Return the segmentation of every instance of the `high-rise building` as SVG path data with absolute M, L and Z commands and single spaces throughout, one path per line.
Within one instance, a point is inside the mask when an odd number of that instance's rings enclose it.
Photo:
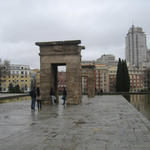
M 147 59 L 147 51 L 146 38 L 146 34 L 144 33 L 142 28 L 140 27 L 135 27 L 133 24 L 132 26 L 128 31 L 127 35 L 126 36 L 126 60 L 131 66 L 140 67 L 144 61 L 145 63 Z
M 147 54 L 147 61 L 150 62 L 150 49 L 148 49 Z

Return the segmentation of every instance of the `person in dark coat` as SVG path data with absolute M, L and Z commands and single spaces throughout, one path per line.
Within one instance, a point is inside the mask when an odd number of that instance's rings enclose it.
M 37 98 L 37 104 L 38 110 L 40 110 L 42 106 L 41 104 L 40 95 L 40 88 L 38 86 L 36 90 Z
M 35 110 L 36 96 L 36 91 L 34 86 L 30 92 L 31 100 L 31 109 L 34 110 Z
M 63 100 L 63 105 L 65 105 L 66 101 L 67 92 L 64 86 L 62 98 Z

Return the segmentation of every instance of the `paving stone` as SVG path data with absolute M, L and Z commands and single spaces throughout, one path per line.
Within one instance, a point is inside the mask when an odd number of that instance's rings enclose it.
M 56 150 L 120 150 L 150 150 L 150 122 L 139 112 L 121 96 L 98 96 L 90 99 L 84 96 L 83 101 L 81 105 L 69 106 L 64 107 L 61 103 L 58 105 L 52 106 L 48 105 L 43 107 L 41 111 L 36 110 L 34 113 L 30 109 L 30 101 L 26 101 L 0 104 L 0 150 L 30 150 L 47 150 L 51 149 Z

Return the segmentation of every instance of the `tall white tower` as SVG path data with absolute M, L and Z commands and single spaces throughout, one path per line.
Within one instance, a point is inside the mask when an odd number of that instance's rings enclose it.
M 129 64 L 133 66 L 139 67 L 143 64 L 142 63 L 146 61 L 147 55 L 146 57 L 147 53 L 146 36 L 141 27 L 135 27 L 133 24 L 132 26 L 128 31 L 127 35 L 126 36 L 126 60 Z

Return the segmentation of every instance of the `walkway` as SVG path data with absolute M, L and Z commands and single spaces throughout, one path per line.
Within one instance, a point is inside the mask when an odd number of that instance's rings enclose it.
M 89 99 L 87 97 L 83 97 L 83 103 L 79 105 L 68 106 L 64 108 L 62 104 L 51 106 L 44 106 L 42 111 L 31 112 L 30 107 L 30 101 L 26 101 L 0 104 L 0 150 L 150 150 L 150 122 L 130 104 L 121 96 L 96 96 L 95 98 Z

